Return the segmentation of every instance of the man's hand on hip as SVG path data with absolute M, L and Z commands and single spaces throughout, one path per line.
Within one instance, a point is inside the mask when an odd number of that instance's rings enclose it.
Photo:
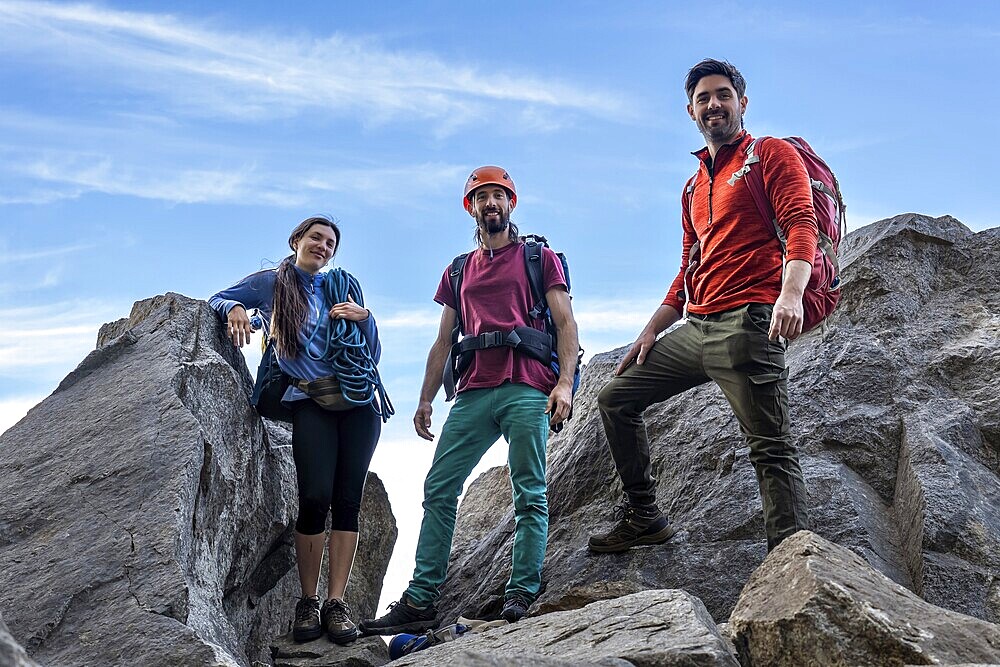
M 648 353 L 655 342 L 656 335 L 644 329 L 625 355 L 615 370 L 615 375 L 618 376 L 631 364 L 633 360 L 639 365 L 643 364 Z

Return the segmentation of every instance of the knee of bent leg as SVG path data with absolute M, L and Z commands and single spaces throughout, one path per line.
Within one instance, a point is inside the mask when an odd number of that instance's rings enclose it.
M 611 380 L 600 390 L 597 397 L 598 407 L 602 413 L 610 412 L 618 408 L 619 403 L 616 399 L 616 384 L 614 380 Z
M 307 496 L 299 497 L 299 509 L 298 518 L 296 522 L 296 529 L 299 533 L 307 535 L 312 535 L 324 532 L 327 515 L 330 508 L 329 501 Z

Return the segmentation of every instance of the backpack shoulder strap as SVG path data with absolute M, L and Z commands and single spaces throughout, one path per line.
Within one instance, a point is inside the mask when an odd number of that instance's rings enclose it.
M 534 303 L 533 307 L 529 312 L 529 316 L 535 319 L 540 318 L 545 314 L 548 308 L 544 290 L 542 249 L 547 246 L 547 240 L 543 236 L 527 235 L 523 251 L 528 279 Z
M 746 149 L 746 157 L 743 167 L 732 175 L 728 182 L 732 186 L 741 176 L 746 183 L 762 221 L 771 233 L 777 237 L 783 253 L 785 252 L 786 244 L 784 233 L 776 219 L 775 213 L 766 192 L 766 186 L 761 168 L 752 168 L 753 165 L 760 162 L 759 149 L 765 141 L 773 138 L 765 136 L 754 139 Z
M 463 330 L 460 293 L 465 265 L 468 258 L 469 253 L 463 253 L 453 259 L 449 272 L 449 279 L 455 300 L 456 319 L 451 336 L 451 349 L 442 374 L 442 382 L 445 389 L 446 401 L 452 400 L 456 394 L 457 378 L 459 374 L 457 367 L 459 360 L 457 353 L 459 345 L 458 340 Z
M 460 291 L 463 279 L 464 269 L 469 253 L 464 253 L 455 257 L 452 261 L 449 271 L 449 278 L 456 306 L 456 324 L 452 333 L 452 343 L 457 342 L 459 334 L 463 332 Z

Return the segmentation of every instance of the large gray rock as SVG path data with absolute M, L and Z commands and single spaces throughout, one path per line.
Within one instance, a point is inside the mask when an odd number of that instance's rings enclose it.
M 968 662 L 1000 662 L 1000 626 L 933 606 L 869 567 L 857 554 L 806 531 L 800 531 L 777 547 L 753 574 L 742 592 L 729 622 L 743 667 L 765 666 L 772 667 L 871 665 L 942 664 Z
M 325 637 L 312 641 L 303 643 L 295 642 L 289 634 L 276 639 L 270 648 L 274 667 L 381 667 L 389 662 L 388 647 L 381 637 L 364 637 L 345 645 L 336 645 Z
M 54 392 L 0 438 L 0 605 L 12 634 L 36 660 L 46 665 L 245 665 L 254 660 L 269 660 L 268 641 L 289 629 L 297 586 L 290 524 L 296 512 L 295 481 L 288 430 L 259 419 L 248 403 L 250 377 L 241 354 L 224 337 L 216 315 L 204 302 L 170 294 L 136 303 L 130 318 L 102 327 L 98 346 Z M 371 475 L 367 486 L 357 573 L 348 597 L 357 609 L 374 611 L 396 527 L 381 484 Z
M 596 602 L 578 610 L 549 613 L 474 635 L 466 635 L 453 642 L 439 645 L 394 661 L 393 666 L 463 667 L 467 665 L 616 665 L 701 666 L 738 667 L 737 663 L 704 606 L 698 599 L 680 590 L 651 590 L 611 600 Z
M 801 453 L 814 531 L 855 551 L 880 571 L 935 604 L 995 622 L 1000 620 L 1000 276 L 1000 228 L 974 234 L 955 219 L 905 214 L 856 230 L 842 243 L 844 281 L 842 305 L 825 326 L 792 343 L 788 352 L 791 429 Z M 682 529 L 669 543 L 613 555 L 592 555 L 586 550 L 587 535 L 613 526 L 612 507 L 621 498 L 621 486 L 609 454 L 595 399 L 624 352 L 624 348 L 595 356 L 585 370 L 568 427 L 550 440 L 548 460 L 550 531 L 539 610 L 571 589 L 606 581 L 630 582 L 642 588 L 681 588 L 699 597 L 718 621 L 726 620 L 745 581 L 767 554 L 757 484 L 736 420 L 719 389 L 710 383 L 652 407 L 645 413 L 659 504 Z M 509 571 L 514 519 L 509 503 L 496 501 L 503 481 L 495 473 L 470 488 L 470 495 L 489 499 L 474 507 L 464 501 L 461 513 L 475 512 L 478 526 L 471 534 L 459 529 L 440 606 L 443 619 L 463 613 L 481 618 L 497 611 Z
M 9 630 L 0 616 L 0 665 L 7 667 L 38 667 L 38 663 L 35 662 L 28 657 L 23 647 L 10 635 Z

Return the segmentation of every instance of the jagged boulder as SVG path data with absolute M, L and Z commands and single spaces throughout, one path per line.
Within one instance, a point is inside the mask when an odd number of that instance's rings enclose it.
M 680 590 L 649 590 L 615 599 L 592 603 L 581 609 L 551 613 L 490 630 L 477 635 L 465 635 L 453 642 L 439 645 L 404 657 L 391 663 L 400 667 L 464 667 L 468 665 L 630 665 L 739 667 L 704 605 L 696 598 Z
M 933 606 L 868 566 L 856 553 L 802 530 L 779 545 L 755 572 L 742 592 L 729 622 L 743 667 L 765 666 L 778 667 L 857 665 L 882 665 L 890 667 L 968 662 L 1000 662 L 1000 626 Z
M 295 481 L 288 430 L 279 425 L 262 422 L 249 405 L 250 377 L 243 358 L 224 336 L 216 315 L 205 303 L 172 293 L 136 303 L 129 318 L 102 327 L 98 347 L 48 397 L 0 437 L 0 606 L 13 635 L 34 659 L 45 665 L 247 665 L 256 659 L 269 660 L 268 641 L 288 630 L 297 586 L 290 524 L 295 514 Z M 356 609 L 374 612 L 395 534 L 395 523 L 380 481 L 371 475 L 366 489 L 358 572 L 347 595 Z
M 817 533 L 864 556 L 877 569 L 934 604 L 994 622 L 1000 620 L 1000 273 L 1000 228 L 973 233 L 954 218 L 904 214 L 854 231 L 842 243 L 843 303 L 824 328 L 809 333 L 788 347 L 791 422 L 808 486 L 812 526 Z M 612 526 L 611 510 L 621 494 L 595 401 L 624 350 L 595 355 L 585 370 L 568 427 L 549 441 L 548 464 L 550 531 L 539 610 L 571 590 L 605 581 L 629 582 L 642 588 L 681 588 L 699 597 L 718 622 L 727 619 L 746 580 L 767 555 L 757 482 L 733 414 L 718 388 L 709 383 L 649 409 L 645 414 L 660 505 L 682 529 L 668 544 L 611 555 L 592 555 L 585 549 L 588 534 Z M 497 612 L 509 572 L 514 518 L 509 504 L 490 500 L 474 507 L 465 501 L 460 512 L 475 512 L 481 525 L 471 537 L 458 531 L 440 606 L 444 620 L 462 613 L 481 618 Z M 470 497 L 497 498 L 503 481 L 500 473 L 489 473 L 483 491 L 472 485 Z
M 28 657 L 23 647 L 10 635 L 9 630 L 0 616 L 0 665 L 7 667 L 38 667 L 38 664 Z
M 307 643 L 296 643 L 289 634 L 274 641 L 270 647 L 273 667 L 380 667 L 389 663 L 389 654 L 387 644 L 379 637 L 364 637 L 343 646 L 332 643 L 325 637 Z

